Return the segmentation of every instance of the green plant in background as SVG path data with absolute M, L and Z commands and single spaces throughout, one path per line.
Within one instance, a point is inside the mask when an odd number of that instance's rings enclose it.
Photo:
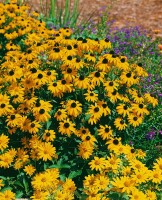
M 47 24 L 53 24 L 51 25 L 58 28 L 67 26 L 71 28 L 76 26 L 77 21 L 79 16 L 78 6 L 79 2 L 79 0 L 75 0 L 74 3 L 73 7 L 71 7 L 71 4 L 69 0 L 65 0 L 65 1 L 64 5 L 62 0 L 61 3 L 56 0 L 51 0 L 50 3 L 50 8 L 49 15 L 45 16 L 45 20 Z

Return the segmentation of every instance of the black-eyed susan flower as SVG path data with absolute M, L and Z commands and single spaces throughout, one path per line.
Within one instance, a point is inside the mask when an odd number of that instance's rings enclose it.
M 79 101 L 69 100 L 66 105 L 67 114 L 71 116 L 76 117 L 82 113 L 82 105 Z
M 158 106 L 158 100 L 152 95 L 148 93 L 147 92 L 144 96 L 144 97 L 148 103 L 152 104 L 154 108 L 157 104 Z
M 112 92 L 119 89 L 118 88 L 119 85 L 117 81 L 105 81 L 104 84 L 104 89 L 108 92 Z
M 64 120 L 63 122 L 59 122 L 59 132 L 62 134 L 68 135 L 69 136 L 76 131 L 75 126 L 75 124 L 74 124 L 68 119 Z
M 51 117 L 48 111 L 46 111 L 46 109 L 41 108 L 38 113 L 34 113 L 36 114 L 33 113 L 33 114 L 36 120 L 40 122 L 47 122 Z
M 90 105 L 87 113 L 85 114 L 91 114 L 89 115 L 96 117 L 94 118 L 98 119 L 102 116 L 103 112 L 103 108 L 97 105 L 97 103 L 94 104 L 96 105 Z
M 74 82 L 74 86 L 77 88 L 82 89 L 86 89 L 88 87 L 89 83 L 89 82 L 88 78 L 84 75 L 79 75 L 81 76 L 76 77 L 73 82 Z
M 122 98 L 123 97 L 119 94 L 117 90 L 112 91 L 114 92 L 109 92 L 105 95 L 108 97 L 109 97 L 110 101 L 114 103 L 118 101 L 116 100 L 121 100 Z
M 133 77 L 136 75 L 132 72 L 128 71 L 124 72 L 126 71 L 122 72 L 121 77 L 120 75 L 120 80 L 121 80 L 123 84 L 127 84 L 128 87 L 133 86 L 131 85 L 135 84 L 135 81 Z
M 45 130 L 43 135 L 43 139 L 47 142 L 49 142 L 52 141 L 50 142 L 54 141 L 55 137 L 56 139 L 56 134 L 54 130 Z
M 100 135 L 103 140 L 107 140 L 108 139 L 112 136 L 113 130 L 112 131 L 111 126 L 105 125 L 106 126 L 100 125 L 99 129 L 98 130 L 98 135 Z
M 117 112 L 119 115 L 123 115 L 124 118 L 127 114 L 128 116 L 131 110 L 129 106 L 125 104 L 121 104 L 123 103 L 119 104 L 116 108 Z
M 148 115 L 149 113 L 148 109 L 147 111 L 147 106 L 145 104 L 141 103 L 138 104 L 134 103 L 131 105 L 132 111 L 135 111 L 133 112 L 137 113 L 137 115 L 144 115 L 144 114 Z
M 92 103 L 97 102 L 98 98 L 98 94 L 96 93 L 94 92 L 96 91 L 91 91 L 89 90 L 88 92 L 84 94 L 85 96 L 86 101 L 90 102 L 94 102 Z
M 88 76 L 91 78 L 91 82 L 95 87 L 97 85 L 98 87 L 101 83 L 102 82 L 104 81 L 104 77 L 105 73 L 104 72 L 96 71 L 94 72 L 93 72 Z
M 96 137 L 95 139 L 95 135 L 94 137 L 89 131 L 87 134 L 83 134 L 81 137 L 82 141 L 89 146 L 94 146 L 94 143 L 97 142 Z
M 143 117 L 142 116 L 138 116 L 132 113 L 133 114 L 129 114 L 128 116 L 128 120 L 129 124 L 135 127 L 139 126 L 143 121 Z
M 56 113 L 54 115 L 54 119 L 55 117 L 57 121 L 62 121 L 66 119 L 67 119 L 67 113 L 65 109 L 58 109 Z
M 62 97 L 63 95 L 62 86 L 61 88 L 61 83 L 57 81 L 58 82 L 50 82 L 48 86 L 48 90 L 54 95 L 52 96 L 58 97 Z
M 127 126 L 127 125 L 124 120 L 125 119 L 123 119 L 119 117 L 115 119 L 114 123 L 115 127 L 119 130 L 125 130 Z
M 20 114 L 10 113 L 10 115 L 8 115 L 6 120 L 7 124 L 7 126 L 14 127 L 19 126 L 20 125 L 21 115 Z
M 103 116 L 106 116 L 110 114 L 111 112 L 111 111 L 106 102 L 104 101 L 99 101 L 98 100 L 97 105 L 101 106 L 102 109 L 103 107 Z
M 66 66 L 66 69 L 62 71 L 62 73 L 64 77 L 64 78 L 67 82 L 71 82 L 75 79 L 77 74 L 77 70 L 73 67 Z
M 29 133 L 33 134 L 38 133 L 38 132 L 41 127 L 41 125 L 38 121 L 34 120 L 35 121 L 29 121 L 31 122 L 27 121 L 25 122 L 27 127 L 25 128 L 27 129 Z

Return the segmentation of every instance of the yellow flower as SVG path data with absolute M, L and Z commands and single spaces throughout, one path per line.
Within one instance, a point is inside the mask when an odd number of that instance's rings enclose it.
M 148 200 L 157 200 L 157 197 L 155 192 L 148 190 L 144 193 L 146 193 L 147 197 Z
M 9 140 L 8 136 L 7 136 L 2 133 L 0 136 L 0 151 L 2 151 L 8 147 Z
M 33 165 L 27 165 L 29 166 L 25 166 L 24 170 L 26 173 L 26 174 L 30 176 L 34 174 L 33 173 L 36 171 L 35 167 L 31 166 Z
M 46 143 L 41 143 L 41 144 L 38 148 L 38 155 L 39 159 L 43 159 L 43 161 L 52 160 L 56 155 L 56 148 L 49 142 L 44 142 Z
M 95 156 L 93 160 L 90 161 L 92 162 L 89 162 L 90 167 L 93 171 L 95 169 L 97 171 L 103 171 L 101 170 L 105 169 L 106 162 L 105 158 L 100 158 Z
M 0 199 L 3 200 L 15 200 L 15 195 L 12 191 L 8 190 L 6 190 L 2 193 L 1 191 L 0 193 Z
M 45 130 L 44 134 L 43 135 L 43 139 L 47 142 L 53 141 L 56 137 L 55 133 L 56 134 L 54 131 L 55 130 Z
M 119 130 L 125 130 L 127 126 L 127 125 L 123 119 L 119 117 L 115 119 L 114 123 L 115 127 Z
M 96 102 L 98 99 L 98 94 L 93 91 L 88 91 L 88 92 L 83 95 L 85 95 L 85 99 L 89 102 Z
M 113 181 L 111 183 L 115 190 L 116 189 L 120 189 L 122 193 L 127 192 L 125 193 L 130 194 L 133 190 L 134 192 L 135 186 L 135 181 L 131 178 L 128 176 L 125 176 L 121 177 L 120 178 L 118 177 L 113 179 Z
M 4 180 L 0 179 L 0 190 L 2 186 L 3 187 L 4 186 L 3 181 Z
M 75 124 L 74 124 L 68 119 L 64 120 L 63 122 L 59 122 L 59 132 L 62 134 L 67 134 L 69 136 L 76 131 L 75 126 L 74 128 Z
M 94 186 L 95 186 L 100 190 L 104 190 L 108 187 L 109 181 L 108 177 L 107 177 L 103 175 L 98 175 L 100 176 L 96 176 L 96 178 L 94 182 Z
M 70 179 L 66 178 L 66 181 L 64 182 L 62 186 L 63 190 L 66 190 L 64 191 L 71 193 L 75 193 L 73 192 L 77 189 L 74 182 L 75 181 L 73 181 Z
M 152 170 L 150 176 L 151 181 L 154 183 L 160 184 L 162 180 L 162 174 L 160 170 Z
M 104 126 L 100 125 L 100 128 L 98 130 L 98 135 L 100 135 L 103 140 L 107 140 L 108 139 L 112 136 L 112 132 L 113 132 L 111 128 L 111 126 L 106 125 Z
M 147 196 L 141 191 L 135 188 L 129 196 L 130 198 L 130 200 L 148 200 Z
M 79 101 L 69 100 L 66 105 L 67 114 L 71 116 L 76 117 L 82 113 L 82 105 Z
M 92 155 L 94 147 L 91 145 L 87 145 L 87 142 L 83 142 L 79 144 L 78 147 L 79 152 L 78 155 L 84 159 L 87 159 Z

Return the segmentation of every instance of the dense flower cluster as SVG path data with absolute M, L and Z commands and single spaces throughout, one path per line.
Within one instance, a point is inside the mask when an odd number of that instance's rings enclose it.
M 94 199 L 106 199 L 114 193 L 127 194 L 130 199 L 156 199 L 156 194 L 150 190 L 152 184 L 158 191 L 162 177 L 161 158 L 154 165 L 155 169 L 149 170 L 140 160 L 145 158 L 145 153 L 140 150 L 136 150 L 128 145 L 122 145 L 123 133 L 142 124 L 145 115 L 149 115 L 150 110 L 158 104 L 157 99 L 148 93 L 143 94 L 140 88 L 140 78 L 147 76 L 147 72 L 142 68 L 141 64 L 130 64 L 126 57 L 115 54 L 108 39 L 101 39 L 77 38 L 73 37 L 71 29 L 63 28 L 59 30 L 47 29 L 45 23 L 36 19 L 34 12 L 32 17 L 27 12 L 27 6 L 18 6 L 15 2 L 8 4 L 0 4 L 0 39 L 2 55 L 0 62 L 0 158 L 1 177 L 9 168 L 11 177 L 14 175 L 18 182 L 12 182 L 21 187 L 22 178 L 25 189 L 25 194 L 35 200 L 40 199 L 44 200 L 48 198 L 57 199 L 75 199 L 74 194 L 77 188 L 73 180 L 69 177 L 61 178 L 62 169 L 66 168 L 65 175 L 69 173 L 71 166 L 80 167 L 77 160 L 88 166 L 91 173 L 84 176 L 80 173 L 83 184 L 83 192 L 87 200 Z M 6 200 L 15 199 L 16 189 L 13 185 L 13 191 L 7 190 L 0 192 L 0 198 Z M 0 181 L 0 187 L 4 187 L 4 183 L 8 183 L 6 178 Z M 67 163 L 74 161 L 70 165 L 62 164 L 62 160 Z M 142 187 L 147 182 L 149 187 Z M 104 50 L 110 51 L 105 55 Z M 28 187 L 24 185 L 29 181 Z

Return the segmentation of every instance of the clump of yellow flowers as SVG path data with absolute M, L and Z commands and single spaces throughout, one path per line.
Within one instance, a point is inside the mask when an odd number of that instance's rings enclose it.
M 157 199 L 155 191 L 159 191 L 162 178 L 162 159 L 157 159 L 152 170 L 147 168 L 144 164 L 146 153 L 127 144 L 122 144 L 122 138 L 119 133 L 134 128 L 142 124 L 144 117 L 150 113 L 150 108 L 155 107 L 158 103 L 157 99 L 148 93 L 143 94 L 140 88 L 140 77 L 144 77 L 148 74 L 140 64 L 130 64 L 125 56 L 116 55 L 111 48 L 111 42 L 107 39 L 74 38 L 70 28 L 62 28 L 58 30 L 47 30 L 45 22 L 38 20 L 36 13 L 28 13 L 29 6 L 19 6 L 14 0 L 7 4 L 0 3 L 0 105 L 0 183 L 1 190 L 0 199 L 7 200 L 15 199 L 18 193 L 36 200 L 57 199 L 76 199 L 82 196 L 86 199 L 105 200 L 111 199 L 116 195 L 116 199 L 122 196 L 126 199 L 152 200 Z M 11 187 L 4 190 L 5 185 Z

